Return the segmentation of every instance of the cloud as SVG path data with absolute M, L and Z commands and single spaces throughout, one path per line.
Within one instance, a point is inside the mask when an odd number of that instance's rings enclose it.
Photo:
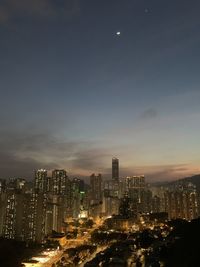
M 148 108 L 150 109 L 146 109 L 141 115 L 141 119 L 146 120 L 152 119 L 158 116 L 158 112 L 153 108 Z
M 52 17 L 50 18 L 61 16 L 64 18 L 70 18 L 74 16 L 76 16 L 80 14 L 80 4 L 79 0 L 68 0 L 61 2 L 60 1 L 58 5 L 58 1 L 54 0 L 3 0 L 1 4 L 0 5 L 0 23 L 3 24 L 10 22 L 15 19 L 21 17 L 30 17 L 38 19 L 39 18 L 48 17 Z
M 64 168 L 68 171 L 83 175 L 89 175 L 93 172 L 104 170 L 103 169 L 105 163 L 104 160 L 111 156 L 106 149 L 100 148 L 93 142 L 80 140 L 76 141 L 65 141 L 54 137 L 52 133 L 48 132 L 38 133 L 28 133 L 18 132 L 0 132 L 1 137 L 0 144 L 1 149 L 0 154 L 0 176 L 7 178 L 11 176 L 27 176 L 28 178 L 33 176 L 33 170 L 39 168 L 45 168 L 51 170 L 55 168 Z
M 77 175 L 81 177 L 87 177 L 93 173 L 101 172 L 105 179 L 110 178 L 111 174 L 111 160 L 114 150 L 116 153 L 116 147 L 105 146 L 103 147 L 93 141 L 57 139 L 50 131 L 45 131 L 37 133 L 32 130 L 28 131 L 1 131 L 0 148 L 0 178 L 21 177 L 32 179 L 35 169 L 44 168 L 51 170 L 55 168 L 65 168 L 70 175 Z M 124 177 L 134 175 L 140 175 L 144 174 L 149 182 L 156 181 L 160 181 L 173 180 L 199 173 L 200 169 L 197 167 L 190 164 L 183 164 L 148 166 L 131 166 L 132 164 L 127 165 L 126 158 L 127 155 L 124 155 L 118 151 L 115 155 L 120 159 L 120 177 Z
M 78 0 L 67 0 L 69 1 L 64 1 L 63 14 L 69 18 L 79 15 L 80 15 L 81 11 L 80 1 Z
M 132 175 L 140 175 L 144 174 L 146 177 L 148 182 L 163 181 L 167 181 L 179 179 L 188 176 L 199 173 L 200 169 L 197 167 L 193 166 L 189 164 L 176 164 L 172 165 L 167 165 L 149 166 L 145 166 L 135 167 L 133 172 Z M 132 172 L 128 168 L 123 171 L 130 174 Z
M 8 22 L 10 18 L 10 14 L 9 14 L 8 10 L 3 7 L 0 6 L 0 24 L 4 24 Z
M 43 154 L 48 153 L 48 148 L 51 143 L 52 138 L 48 135 L 40 134 L 26 135 L 22 133 L 17 133 L 15 132 L 9 133 L 3 132 L 5 133 L 1 133 L 1 138 L 0 145 L 1 149 L 0 154 L 0 163 L 1 161 L 0 170 L 0 177 L 5 178 L 22 176 L 26 176 L 28 178 L 32 178 L 33 174 L 33 170 L 39 168 L 43 167 L 49 169 L 47 168 L 57 167 L 58 165 L 53 159 L 49 157 L 47 161 Z
M 32 159 L 34 158 L 29 158 L 25 157 L 22 159 L 12 154 L 13 153 L 2 151 L 4 152 L 0 152 L 0 162 L 1 160 L 0 174 L 1 178 L 3 178 L 24 177 L 28 179 L 32 179 L 33 177 L 34 170 L 40 168 L 44 168 L 48 169 L 53 167 L 51 166 L 57 167 L 57 165 L 53 162 L 49 162 L 44 164 L 38 160 Z
M 105 168 L 105 159 L 111 158 L 112 156 L 109 150 L 108 149 L 98 148 L 92 148 L 88 149 L 83 150 L 85 151 L 80 151 L 74 154 L 74 158 L 72 161 L 72 165 L 74 169 L 89 172 L 87 171 L 94 172 L 103 172 L 105 171 L 104 166 Z

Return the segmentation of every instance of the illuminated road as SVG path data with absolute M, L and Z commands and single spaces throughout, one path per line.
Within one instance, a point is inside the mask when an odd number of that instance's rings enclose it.
M 66 253 L 65 255 L 64 252 L 65 250 L 72 247 L 76 247 L 81 245 L 85 243 L 89 240 L 90 236 L 89 232 L 88 234 L 85 235 L 76 239 L 68 239 L 65 245 L 62 250 L 63 251 L 58 251 L 58 254 L 49 259 L 49 261 L 46 261 L 48 262 L 42 264 L 42 267 L 51 267 L 53 263 L 55 263 L 61 259 L 64 255 L 66 256 Z
M 63 252 L 62 251 L 58 251 L 57 255 L 53 256 L 55 257 L 49 258 L 51 259 L 47 262 L 43 264 L 42 263 L 42 267 L 51 267 L 53 263 L 55 263 L 61 259 L 63 254 Z
M 79 265 L 79 267 L 84 267 L 84 263 L 85 264 L 90 261 L 94 258 L 96 257 L 97 253 L 98 253 L 105 250 L 108 246 L 102 246 L 98 247 L 96 251 L 92 254 L 91 253 L 90 257 L 87 258 L 84 262 Z
M 73 239 L 68 239 L 67 238 L 66 243 L 61 251 L 59 250 L 52 253 L 53 252 L 47 252 L 46 258 L 46 262 L 42 261 L 37 263 L 34 263 L 30 265 L 28 264 L 24 266 L 30 267 L 28 266 L 35 267 L 52 267 L 53 263 L 60 261 L 63 256 L 66 258 L 66 253 L 64 253 L 65 250 L 69 248 L 76 247 L 88 243 L 91 236 L 91 233 L 101 225 L 102 225 L 103 221 L 102 219 L 101 222 L 101 223 L 96 224 L 93 228 L 89 229 L 87 233 L 82 236 L 77 237 L 79 238 Z M 98 247 L 96 251 L 87 258 L 83 263 L 78 266 L 83 267 L 85 263 L 91 260 L 95 257 L 97 253 L 105 249 L 107 247 L 103 246 L 105 247 Z

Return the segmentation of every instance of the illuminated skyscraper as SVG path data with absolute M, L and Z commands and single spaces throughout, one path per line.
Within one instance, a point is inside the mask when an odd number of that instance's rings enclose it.
M 116 158 L 112 158 L 112 179 L 116 181 L 119 181 L 119 160 Z
M 80 213 L 80 209 L 82 200 L 82 196 L 81 192 L 84 192 L 84 181 L 80 179 L 76 178 L 73 178 L 71 182 L 72 197 L 72 201 L 71 205 L 72 209 L 72 217 L 74 218 L 78 218 Z
M 68 181 L 68 179 L 67 174 L 65 170 L 54 170 L 52 173 L 52 188 L 53 194 L 60 195 L 65 195 L 67 191 Z
M 100 214 L 102 209 L 102 178 L 101 174 L 97 174 L 99 175 L 92 174 L 90 177 L 90 215 L 94 217 Z
M 0 194 L 4 192 L 6 188 L 6 181 L 2 179 L 0 179 Z
M 120 186 L 119 177 L 119 160 L 116 158 L 112 158 L 112 180 L 108 180 L 104 182 L 104 194 L 103 205 L 104 213 L 107 215 L 118 214 L 119 208 L 119 184 Z
M 96 204 L 102 201 L 102 178 L 101 174 L 95 175 L 96 174 L 92 174 L 90 177 L 90 200 L 92 204 Z
M 104 211 L 107 216 L 109 216 L 115 214 L 115 215 L 118 214 L 119 208 L 119 184 L 117 181 L 113 180 L 106 180 L 108 181 L 104 181 L 104 207 L 105 211 Z
M 141 176 L 136 176 L 126 177 L 125 179 L 125 183 L 126 191 L 128 195 L 132 202 L 133 206 L 134 213 L 136 214 L 139 212 L 150 212 L 151 210 L 151 203 L 152 193 L 149 191 L 145 182 L 145 178 L 142 174 Z
M 168 188 L 165 193 L 165 210 L 168 214 L 169 219 L 175 219 L 180 218 L 188 220 L 190 220 L 194 219 L 198 217 L 198 204 L 196 186 L 191 183 L 184 183 L 186 184 L 177 183 L 174 187 Z
M 35 191 L 38 193 L 44 193 L 46 190 L 46 183 L 47 175 L 47 171 L 43 169 L 42 169 L 35 171 Z

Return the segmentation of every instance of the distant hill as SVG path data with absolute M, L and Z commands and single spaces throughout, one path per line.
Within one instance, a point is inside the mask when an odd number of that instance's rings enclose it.
M 192 184 L 196 185 L 197 189 L 200 190 L 200 174 L 197 175 L 196 175 L 189 177 L 183 178 L 177 181 L 189 182 L 194 183 Z
M 166 182 L 168 181 L 162 182 L 158 182 L 152 184 L 155 186 L 159 186 L 157 187 L 161 186 L 165 187 L 166 186 L 171 186 L 178 183 L 179 182 L 190 182 L 194 184 L 197 188 L 198 191 L 200 191 L 200 174 L 199 174 L 189 177 L 182 178 L 174 181 Z

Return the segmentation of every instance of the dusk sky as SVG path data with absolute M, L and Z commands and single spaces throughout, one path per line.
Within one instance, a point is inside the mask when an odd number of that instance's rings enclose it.
M 49 169 L 64 168 L 72 175 L 85 176 L 100 172 L 106 175 L 111 173 L 111 159 L 116 156 L 120 161 L 120 176 L 143 174 L 151 180 L 161 180 L 174 179 L 200 173 L 200 0 L 0 0 L 0 149 L 0 178 L 18 177 L 33 178 L 33 170 L 43 167 Z

